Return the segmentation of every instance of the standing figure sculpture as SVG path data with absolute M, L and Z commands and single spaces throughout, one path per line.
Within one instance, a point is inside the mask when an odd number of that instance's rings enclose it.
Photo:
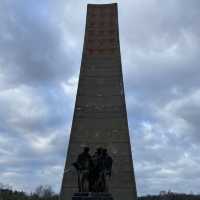
M 111 179 L 112 168 L 113 158 L 112 160 L 111 156 L 108 155 L 107 150 L 108 149 L 103 149 L 102 153 L 103 167 L 103 182 L 104 180 L 103 188 L 104 186 L 103 190 L 106 191 L 108 191 L 108 184 L 110 177 Z
M 89 147 L 85 147 L 83 153 L 79 154 L 77 160 L 73 165 L 75 168 L 77 172 L 78 180 L 78 184 L 79 192 L 107 192 L 108 190 L 108 180 L 111 176 L 112 166 L 113 161 L 111 157 L 107 154 L 107 149 L 99 148 L 98 148 L 92 157 L 89 153 Z
M 98 192 L 103 191 L 104 185 L 104 181 L 105 183 L 103 176 L 103 169 L 102 150 L 104 150 L 100 147 L 101 148 L 97 148 L 97 149 L 93 156 L 92 157 L 93 165 L 94 165 L 92 177 L 93 186 L 92 189 L 94 192 Z
M 91 155 L 89 153 L 90 150 L 89 147 L 85 147 L 83 152 L 79 155 L 76 162 L 72 165 L 76 168 L 78 177 L 78 184 L 79 192 L 88 192 L 92 189 L 90 189 L 91 185 L 91 181 L 90 174 L 92 170 L 91 169 L 93 164 L 92 161 Z

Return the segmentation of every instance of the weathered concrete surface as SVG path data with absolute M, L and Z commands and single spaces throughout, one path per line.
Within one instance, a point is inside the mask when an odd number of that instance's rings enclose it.
M 110 184 L 110 192 L 113 196 L 115 200 L 136 200 L 136 188 L 132 160 L 131 148 L 129 138 L 129 134 L 126 108 L 123 82 L 121 61 L 119 40 L 118 21 L 117 4 L 95 5 L 88 4 L 85 36 L 78 88 L 69 144 L 65 168 L 66 170 L 75 160 L 85 144 L 90 147 L 92 154 L 98 146 L 107 148 L 114 161 L 112 178 Z M 73 192 L 77 192 L 77 176 L 64 173 L 61 191 L 61 200 L 71 200 Z

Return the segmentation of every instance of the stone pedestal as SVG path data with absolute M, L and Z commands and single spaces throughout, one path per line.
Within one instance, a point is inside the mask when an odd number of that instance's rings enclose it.
M 84 192 L 80 192 L 78 193 L 74 193 L 72 197 L 72 200 L 113 200 L 113 198 L 111 194 L 109 193 L 99 192 L 101 193 L 90 193 Z

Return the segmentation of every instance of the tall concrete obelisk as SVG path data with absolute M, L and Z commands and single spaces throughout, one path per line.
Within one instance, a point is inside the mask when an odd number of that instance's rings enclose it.
M 87 14 L 85 35 L 80 74 L 74 113 L 69 144 L 68 149 L 65 170 L 69 167 L 71 163 L 75 161 L 83 146 L 89 146 L 92 154 L 98 146 L 107 148 L 114 161 L 113 166 L 113 171 L 110 186 L 110 192 L 113 196 L 115 200 L 136 200 L 137 196 L 136 191 L 136 186 L 132 161 L 132 157 L 127 118 L 123 81 L 119 41 L 118 16 L 117 4 L 89 4 L 87 8 Z M 77 191 L 77 177 L 72 174 L 64 173 L 60 196 L 62 200 L 71 200 L 72 194 Z

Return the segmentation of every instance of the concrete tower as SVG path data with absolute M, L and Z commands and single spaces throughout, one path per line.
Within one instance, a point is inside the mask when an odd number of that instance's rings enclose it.
M 87 14 L 85 35 L 81 66 L 77 93 L 74 113 L 70 137 L 65 168 L 66 170 L 76 159 L 78 154 L 82 152 L 82 147 L 86 145 L 90 147 L 90 152 L 93 153 L 97 147 L 103 147 L 107 148 L 114 161 L 113 166 L 113 171 L 110 186 L 110 192 L 113 196 L 115 200 L 136 200 L 137 196 L 132 160 L 131 146 L 130 143 L 126 108 L 123 82 L 119 40 L 118 15 L 117 4 L 107 4 L 99 5 L 89 4 L 87 8 Z M 77 191 L 77 178 L 75 175 L 64 173 L 61 190 L 61 200 L 71 200 L 72 194 Z

